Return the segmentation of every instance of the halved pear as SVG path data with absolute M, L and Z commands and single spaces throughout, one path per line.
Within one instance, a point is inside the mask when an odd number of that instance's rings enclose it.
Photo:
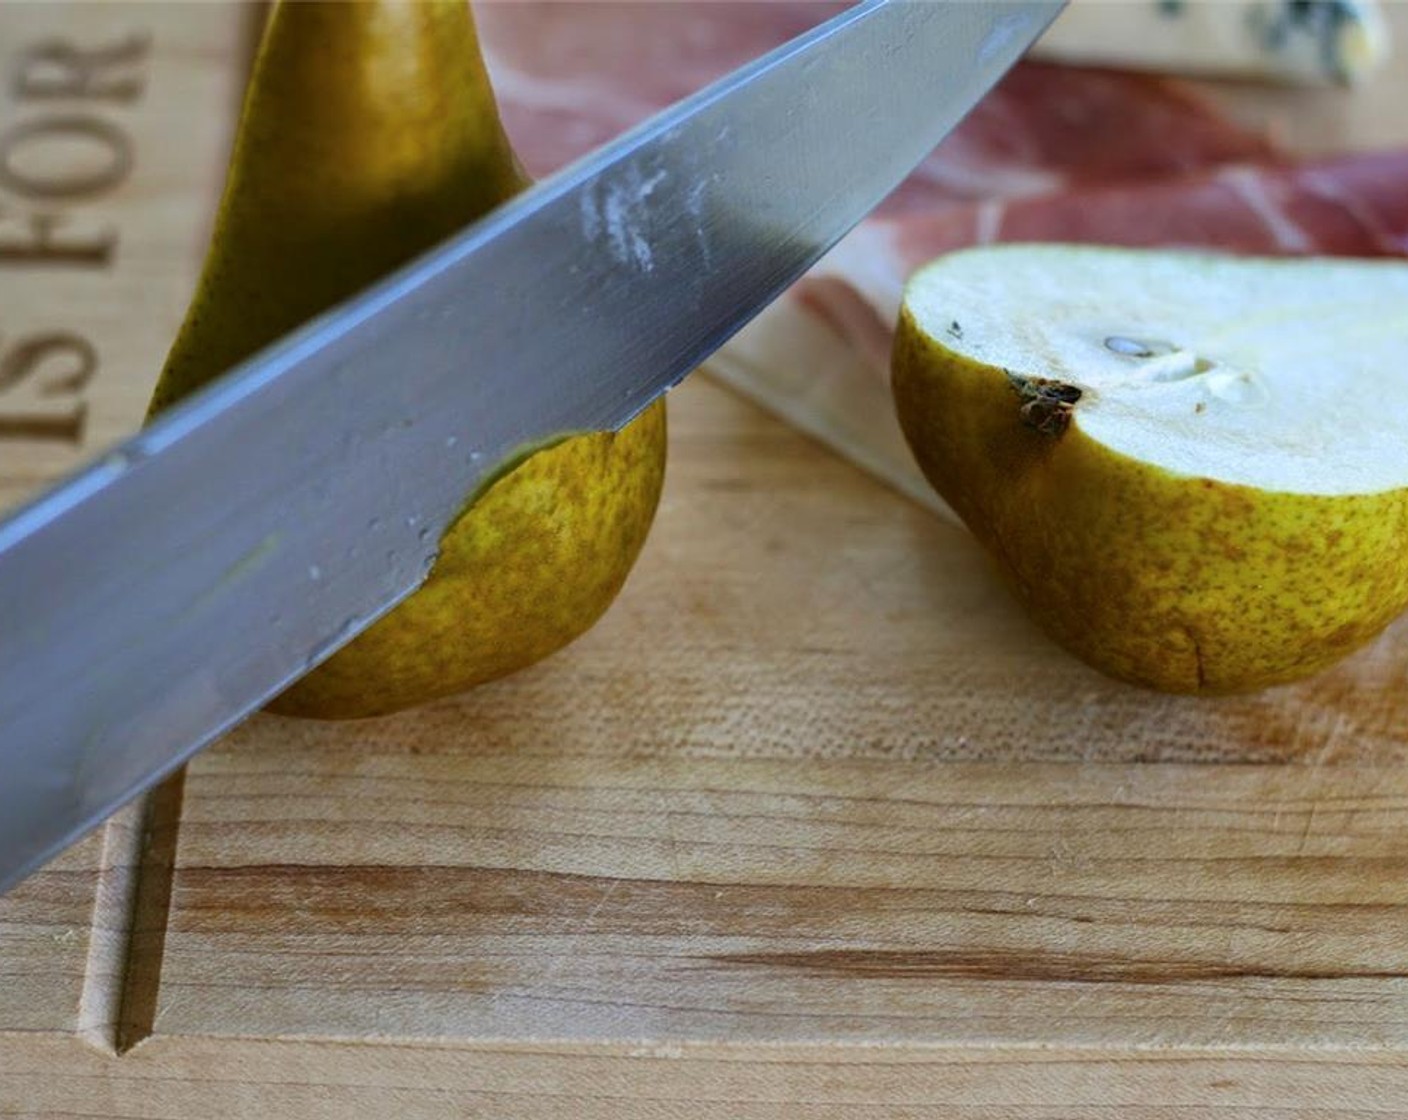
M 907 285 L 893 357 L 893 381 L 901 427 L 925 475 L 988 549 L 1031 615 L 1056 641 L 1109 675 L 1166 691 L 1216 693 L 1251 690 L 1315 673 L 1369 641 L 1408 606 L 1408 263 L 1396 261 L 1249 258 L 1175 251 L 1013 244 L 956 252 L 921 268 Z

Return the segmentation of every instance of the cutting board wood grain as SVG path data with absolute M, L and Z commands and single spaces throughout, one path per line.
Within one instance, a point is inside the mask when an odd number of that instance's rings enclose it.
M 670 472 L 656 530 L 623 596 L 600 625 L 566 652 L 519 676 L 411 714 L 343 726 L 256 716 L 161 789 L 0 899 L 0 1116 L 496 1117 L 977 1118 L 1369 1117 L 1408 1113 L 1408 626 L 1318 680 L 1248 698 L 1206 701 L 1156 696 L 1109 682 L 1055 650 L 1022 618 L 966 536 L 699 376 L 673 394 Z M 193 281 L 219 182 L 250 43 L 249 10 L 230 4 L 0 5 L 0 353 L 38 363 L 24 394 L 0 393 L 0 499 L 13 503 L 136 425 Z M 1321 94 L 1308 150 L 1336 135 L 1408 142 L 1408 109 L 1390 136 L 1381 107 L 1408 104 L 1408 65 L 1383 78 L 1406 96 Z M 1238 110 L 1269 120 L 1287 104 L 1256 91 Z M 80 81 L 88 86 L 35 97 L 35 85 Z

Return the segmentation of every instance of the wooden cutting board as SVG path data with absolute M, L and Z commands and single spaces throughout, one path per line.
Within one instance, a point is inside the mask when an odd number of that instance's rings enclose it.
M 542 666 L 449 702 L 383 721 L 327 726 L 257 716 L 160 791 L 0 899 L 0 1115 L 34 1117 L 494 1117 L 965 1118 L 1382 1117 L 1408 1114 L 1408 625 L 1320 679 L 1250 698 L 1214 701 L 1161 697 L 1108 682 L 1053 648 L 1016 611 L 969 539 L 700 376 L 673 394 L 670 480 L 650 544 L 620 601 L 593 633 Z M 0 498 L 11 504 L 135 425 L 196 273 L 249 50 L 249 11 L 232 4 L 0 5 Z M 1408 141 L 1408 65 L 1359 96 L 1220 90 L 1251 120 L 1289 116 L 1296 144 Z

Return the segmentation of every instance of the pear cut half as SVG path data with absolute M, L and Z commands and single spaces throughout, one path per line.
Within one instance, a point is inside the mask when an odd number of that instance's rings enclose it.
M 1220 693 L 1252 690 L 1317 672 L 1370 640 L 1408 606 L 1408 334 L 1408 262 L 1312 258 L 1282 259 L 1049 244 L 1009 244 L 956 252 L 919 269 L 907 284 L 893 356 L 893 383 L 901 428 L 925 476 L 986 547 L 1029 612 L 1057 641 L 1107 674 L 1166 691 Z

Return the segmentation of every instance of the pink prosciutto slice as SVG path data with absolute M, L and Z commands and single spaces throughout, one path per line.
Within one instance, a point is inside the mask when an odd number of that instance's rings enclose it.
M 675 101 L 842 10 L 847 4 L 806 0 L 695 1 L 628 0 L 480 2 L 476 9 L 488 62 L 508 130 L 529 172 L 544 176 Z M 1024 63 L 1016 67 L 886 203 L 880 213 L 913 213 L 947 201 L 1040 194 L 1078 184 L 1164 176 L 1224 162 L 1264 159 L 1274 154 L 1266 138 L 1229 124 L 1184 83 L 1152 76 Z

